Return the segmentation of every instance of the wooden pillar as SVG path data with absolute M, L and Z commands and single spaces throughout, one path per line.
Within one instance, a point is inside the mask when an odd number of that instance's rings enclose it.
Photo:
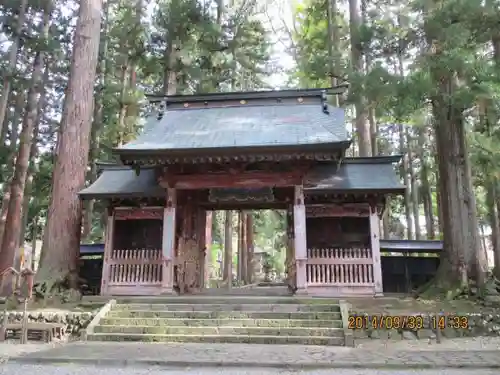
M 207 259 L 206 254 L 207 245 L 206 242 L 206 229 L 207 211 L 201 207 L 197 207 L 196 214 L 198 219 L 197 222 L 197 231 L 196 235 L 198 242 L 199 252 L 199 256 L 198 260 L 199 264 L 199 277 L 198 284 L 200 289 L 205 288 L 206 259 Z
M 212 264 L 213 260 L 212 259 L 212 235 L 213 211 L 206 211 L 205 240 L 206 246 L 205 259 L 205 268 L 204 272 L 205 278 L 204 282 L 206 288 L 210 287 Z
M 176 211 L 177 201 L 176 190 L 168 188 L 167 191 L 167 202 L 164 210 L 162 244 L 162 257 L 163 261 L 162 270 L 162 293 L 168 294 L 173 293 L 174 279 L 175 248 L 176 220 Z
M 103 261 L 101 281 L 101 286 L 100 295 L 108 295 L 109 283 L 109 262 L 111 258 L 113 249 L 114 227 L 114 211 L 109 207 L 108 212 L 105 236 L 105 243 Z
M 293 215 L 294 229 L 294 245 L 296 269 L 296 294 L 307 294 L 306 266 L 307 262 L 307 252 L 306 229 L 306 219 L 303 186 L 299 186 L 295 186 L 294 197 Z
M 242 246 L 241 255 L 241 279 L 243 283 L 247 284 L 248 275 L 247 277 L 248 269 L 248 257 L 247 234 L 247 224 L 246 226 L 247 218 L 247 213 L 243 210 L 241 217 L 242 221 L 241 226 L 241 248 Z
M 238 222 L 237 237 L 238 240 L 237 245 L 237 281 L 240 282 L 243 280 L 243 224 L 243 211 L 239 209 L 238 213 L 238 217 L 237 224 Z
M 287 233 L 286 256 L 285 261 L 286 267 L 287 279 L 287 283 L 291 288 L 295 288 L 296 283 L 295 278 L 295 267 L 294 244 L 294 235 L 293 212 L 293 205 L 287 209 L 287 218 L 286 222 L 287 228 Z
M 382 296 L 383 294 L 382 269 L 381 265 L 380 242 L 380 222 L 379 216 L 377 212 L 376 206 L 371 205 L 369 218 L 370 222 L 370 228 L 371 248 L 373 263 L 373 271 L 375 286 L 375 296 Z

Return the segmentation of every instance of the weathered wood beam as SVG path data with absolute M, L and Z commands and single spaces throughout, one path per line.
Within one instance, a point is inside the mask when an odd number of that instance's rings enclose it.
M 306 216 L 311 218 L 318 217 L 368 217 L 371 212 L 369 203 L 347 203 L 345 204 L 335 204 L 313 205 L 306 205 Z
M 219 174 L 203 174 L 164 176 L 160 181 L 160 185 L 167 188 L 187 189 L 230 188 L 251 188 L 274 187 L 283 187 L 301 184 L 302 180 L 302 174 L 290 172 L 286 173 L 266 173 L 254 172 L 256 173 L 234 174 L 229 173 Z
M 306 214 L 304 200 L 304 190 L 302 185 L 295 186 L 293 212 L 294 234 L 294 244 L 296 268 L 296 282 L 297 294 L 306 294 L 307 292 L 306 263 L 307 265 L 307 250 L 306 227 Z
M 376 206 L 372 206 L 371 212 L 369 216 L 370 224 L 371 249 L 372 253 L 373 263 L 373 273 L 375 285 L 375 296 L 382 296 L 383 294 L 382 268 L 381 264 L 380 243 L 380 218 Z
M 167 199 L 166 206 L 163 211 L 163 222 L 162 245 L 162 293 L 173 293 L 174 279 L 174 268 L 175 246 L 176 222 L 176 212 L 177 198 L 175 189 L 167 189 Z
M 103 263 L 101 281 L 101 285 L 100 294 L 104 296 L 108 295 L 109 281 L 109 262 L 111 258 L 113 250 L 114 226 L 114 214 L 113 210 L 109 209 L 108 212 L 107 221 L 105 231 L 105 241 Z
M 143 208 L 123 207 L 115 207 L 114 209 L 115 215 L 114 213 L 115 220 L 131 220 L 152 219 L 156 219 L 161 220 L 163 217 L 163 209 L 160 207 L 147 207 Z

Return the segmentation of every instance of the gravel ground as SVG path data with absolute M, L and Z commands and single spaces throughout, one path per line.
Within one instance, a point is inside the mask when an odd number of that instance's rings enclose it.
M 22 375 L 35 373 L 38 375 L 106 375 L 110 374 L 117 375 L 178 375 L 182 374 L 201 375 L 297 375 L 301 374 L 306 375 L 337 375 L 444 375 L 498 375 L 498 370 L 478 370 L 470 371 L 462 369 L 452 370 L 345 370 L 335 369 L 334 371 L 330 370 L 304 371 L 292 371 L 273 369 L 248 369 L 250 370 L 231 368 L 232 369 L 216 368 L 205 369 L 197 368 L 170 369 L 160 368 L 119 368 L 65 365 L 54 366 L 48 365 L 32 365 L 8 364 L 0 365 L 0 375 Z

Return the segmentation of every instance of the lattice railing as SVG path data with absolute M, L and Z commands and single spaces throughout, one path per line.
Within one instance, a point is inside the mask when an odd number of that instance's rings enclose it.
M 128 249 L 126 250 L 113 250 L 111 256 L 106 262 L 109 269 L 109 285 L 156 285 L 161 283 L 162 279 L 162 253 L 160 249 Z
M 308 286 L 374 286 L 373 261 L 371 249 L 367 248 L 312 248 L 308 250 L 308 260 L 306 268 L 307 282 Z

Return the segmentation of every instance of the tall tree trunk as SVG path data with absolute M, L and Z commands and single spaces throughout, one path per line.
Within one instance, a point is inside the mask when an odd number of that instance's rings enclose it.
M 164 56 L 165 64 L 166 68 L 164 72 L 164 82 L 163 89 L 165 95 L 175 95 L 177 92 L 177 61 L 181 51 L 181 47 L 180 42 L 175 42 L 172 40 L 170 40 Z
M 3 238 L 7 216 L 11 195 L 12 172 L 14 168 L 17 154 L 18 130 L 19 126 L 24 115 L 25 103 L 25 95 L 21 92 L 17 94 L 16 105 L 14 112 L 12 124 L 12 129 L 10 137 L 10 147 L 7 165 L 5 169 L 8 180 L 4 182 L 3 191 L 2 204 L 0 212 L 0 257 L 1 255 L 1 245 L 3 241 Z
M 494 184 L 490 181 L 487 182 L 486 196 L 486 200 L 488 215 L 489 224 L 491 228 L 491 242 L 494 258 L 494 273 L 497 278 L 500 279 L 500 231 L 499 212 L 497 211 L 497 207 L 495 203 L 498 201 L 497 193 Z
M 421 160 L 420 181 L 421 179 L 421 193 L 423 205 L 425 219 L 427 239 L 435 239 L 435 223 L 433 210 L 432 193 L 429 177 L 429 168 L 428 161 L 426 156 L 425 147 L 427 139 L 426 133 L 427 131 L 427 127 L 423 127 L 418 130 L 418 147 L 420 150 L 419 156 Z
M 390 197 L 387 197 L 387 200 L 385 206 L 386 206 L 382 219 L 382 227 L 383 239 L 390 239 L 391 237 L 390 225 L 391 217 L 390 213 L 391 213 L 391 203 Z
M 224 269 L 223 276 L 223 280 L 227 285 L 228 288 L 231 288 L 232 284 L 232 270 L 233 266 L 232 245 L 233 230 L 232 225 L 232 210 L 225 210 L 224 231 L 224 254 L 223 265 Z
M 490 224 L 492 228 L 492 242 L 494 258 L 494 273 L 497 279 L 500 279 L 500 191 L 498 178 L 492 176 L 489 182 L 487 191 L 488 195 L 487 197 L 492 201 L 488 203 L 488 211 L 490 220 Z M 500 70 L 500 33 L 497 32 L 491 39 L 494 53 L 493 56 L 496 67 Z M 489 120 L 488 113 L 485 120 Z M 488 131 L 491 131 L 490 127 L 488 123 Z M 495 7 L 496 3 L 492 3 L 493 7 Z
M 23 244 L 25 240 L 25 235 L 29 220 L 29 211 L 30 201 L 33 196 L 32 192 L 33 180 L 38 171 L 38 165 L 36 160 L 38 156 L 38 146 L 37 142 L 39 133 L 40 124 L 41 124 L 45 113 L 46 95 L 46 87 L 49 77 L 49 65 L 46 64 L 41 85 L 42 89 L 38 103 L 37 116 L 33 132 L 33 139 L 31 143 L 30 156 L 30 160 L 26 182 L 25 193 L 22 214 L 23 218 L 20 230 L 20 243 Z
M 37 253 L 37 245 L 38 227 L 38 223 L 39 219 L 38 215 L 35 215 L 32 220 L 32 229 L 31 234 L 32 238 L 31 245 L 32 250 L 31 259 L 31 269 L 36 272 L 37 266 L 37 261 L 36 257 Z
M 109 11 L 111 0 L 105 0 L 103 7 L 103 24 L 101 28 L 98 69 L 99 83 L 98 91 L 95 97 L 93 121 L 92 125 L 89 156 L 90 166 L 87 176 L 88 183 L 91 184 L 97 179 L 98 170 L 97 169 L 97 163 L 99 155 L 99 151 L 100 133 L 103 126 L 104 90 L 106 86 L 107 69 L 108 47 L 108 35 Z M 84 202 L 84 209 L 85 217 L 83 221 L 83 226 L 82 237 L 87 243 L 92 230 L 94 207 L 95 202 L 92 198 Z
M 408 148 L 408 166 L 410 178 L 411 194 L 411 205 L 413 213 L 414 226 L 415 232 L 415 240 L 421 240 L 420 214 L 419 205 L 418 183 L 416 174 L 414 169 L 414 165 L 413 161 L 415 153 L 413 152 L 411 135 L 408 127 L 406 127 L 406 136 Z
M 328 32 L 329 38 L 328 44 L 329 50 L 330 69 L 331 82 L 331 86 L 333 87 L 337 86 L 337 77 L 340 75 L 337 71 L 337 65 L 340 65 L 339 50 L 339 41 L 340 43 L 337 21 L 337 15 L 338 11 L 337 6 L 337 0 L 328 0 L 327 9 Z M 334 103 L 333 103 L 336 107 L 340 107 L 339 95 L 334 95 Z
M 10 198 L 2 243 L 0 262 L 0 269 L 2 270 L 12 266 L 14 264 L 15 256 L 19 247 L 20 231 L 22 223 L 22 213 L 26 181 L 28 173 L 34 128 L 38 117 L 38 96 L 41 91 L 43 79 L 45 52 L 39 49 L 35 55 L 31 80 L 27 98 L 27 105 L 23 120 L 23 124 L 20 136 L 19 148 L 14 172 L 10 189 Z M 47 1 L 44 11 L 42 35 L 48 39 L 52 6 L 51 2 Z M 10 286 L 6 285 L 4 289 L 0 293 L 6 295 Z
M 360 17 L 358 4 L 358 0 L 349 0 L 349 7 L 350 23 L 349 21 L 351 44 L 351 55 L 352 71 L 362 75 L 364 71 L 363 54 L 360 31 Z M 367 156 L 371 156 L 371 138 L 370 129 L 367 122 L 367 115 L 364 100 L 362 93 L 362 87 L 358 87 L 353 90 L 356 96 L 355 106 L 356 114 L 355 125 L 359 146 L 359 156 L 363 157 Z
M 118 136 L 117 145 L 119 146 L 123 145 L 126 141 L 125 140 L 127 136 L 126 117 L 127 110 L 126 99 L 128 88 L 128 82 L 127 78 L 128 70 L 129 69 L 128 65 L 122 65 L 121 69 L 120 80 L 121 89 L 120 92 L 120 101 L 118 119 Z
M 370 132 L 371 154 L 373 156 L 379 155 L 378 138 L 378 130 L 376 118 L 375 113 L 375 109 L 376 103 L 370 101 L 367 106 L 367 110 L 368 122 Z M 366 26 L 368 26 L 368 4 L 369 0 L 361 0 L 361 7 L 362 23 Z M 372 65 L 372 54 L 369 50 L 364 52 L 365 63 L 365 67 L 364 74 L 366 75 L 370 72 Z
M 475 198 L 472 186 L 472 182 L 462 109 L 456 107 L 448 99 L 456 86 L 454 74 L 434 67 L 431 71 L 432 78 L 438 88 L 438 93 L 434 95 L 432 99 L 435 122 L 439 175 L 439 185 L 442 214 L 443 242 L 443 251 L 436 281 L 439 288 L 448 290 L 459 287 L 467 288 L 469 277 L 473 277 L 479 286 L 484 285 L 486 275 L 484 253 L 481 249 L 479 240 Z
M 411 241 L 414 237 L 413 234 L 413 223 L 411 211 L 411 201 L 410 180 L 408 175 L 409 165 L 407 149 L 405 139 L 405 127 L 403 124 L 399 124 L 399 151 L 403 156 L 401 168 L 401 173 L 403 178 L 403 182 L 405 186 L 404 203 L 405 209 L 406 229 L 407 239 Z
M 37 281 L 45 284 L 47 291 L 52 291 L 53 285 L 68 280 L 70 288 L 77 288 L 80 237 L 81 233 L 82 206 L 77 194 L 85 186 L 85 175 L 88 159 L 90 135 L 92 122 L 94 85 L 98 56 L 102 0 L 81 0 L 73 45 L 73 53 L 63 115 L 61 120 L 56 162 L 54 166 L 52 196 L 48 214 L 43 246 L 41 263 L 37 275 Z
M 17 57 L 22 32 L 25 21 L 28 2 L 28 0 L 20 0 L 17 19 L 16 21 L 12 43 L 8 56 L 8 64 L 6 70 L 3 75 L 2 94 L 0 101 L 0 134 L 5 134 L 3 131 L 3 126 L 5 125 L 5 121 L 13 77 L 16 69 Z M 3 145 L 4 140 L 0 138 L 0 145 Z

